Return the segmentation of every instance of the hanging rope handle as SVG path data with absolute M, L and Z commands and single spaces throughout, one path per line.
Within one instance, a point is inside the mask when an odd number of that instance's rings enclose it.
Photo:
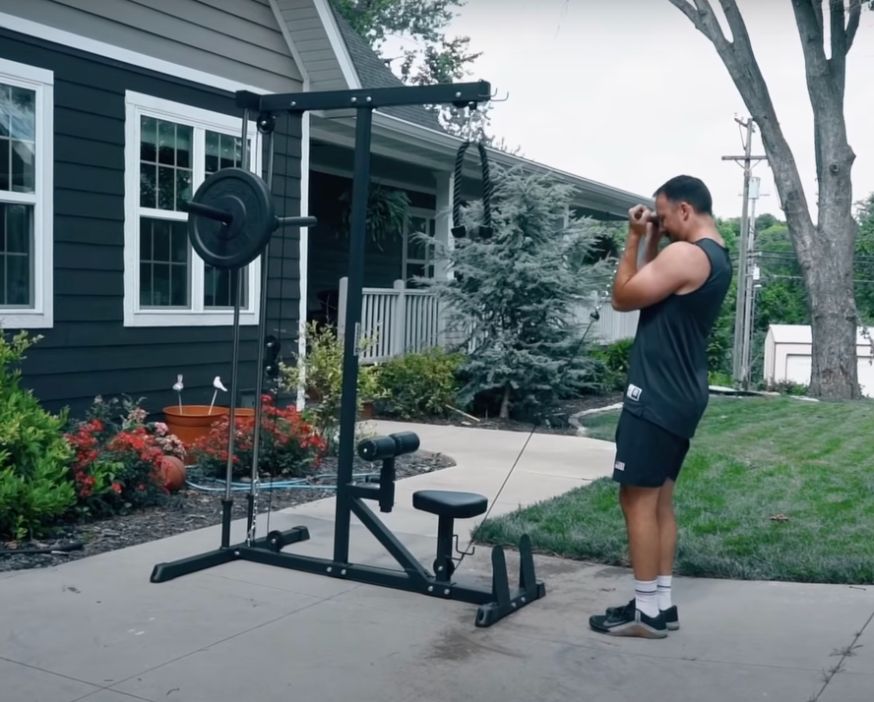
M 477 236 L 484 239 L 491 237 L 493 232 L 491 214 L 491 199 L 493 186 L 490 175 L 488 156 L 484 145 L 480 140 L 477 144 L 481 167 L 481 195 L 483 207 L 483 224 L 478 227 Z M 452 234 L 457 238 L 466 237 L 467 229 L 461 222 L 462 180 L 463 163 L 466 151 L 472 142 L 468 140 L 459 146 L 456 156 L 454 174 L 453 201 L 453 221 Z

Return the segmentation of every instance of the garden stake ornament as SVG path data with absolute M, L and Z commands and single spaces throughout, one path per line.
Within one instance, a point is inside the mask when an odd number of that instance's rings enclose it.
M 183 375 L 178 374 L 176 383 L 171 387 L 177 394 L 178 402 L 179 406 L 180 414 L 182 414 L 182 410 L 181 393 L 184 387 L 183 382 Z
M 155 565 L 150 578 L 155 584 L 237 560 L 242 560 L 479 605 L 474 624 L 485 628 L 545 596 L 545 585 L 536 578 L 530 538 L 524 533 L 519 542 L 519 585 L 511 589 L 502 545 L 491 548 L 491 579 L 482 583 L 468 583 L 455 579 L 452 546 L 454 518 L 469 518 L 486 512 L 488 499 L 475 493 L 421 489 L 413 494 L 413 507 L 438 516 L 437 555 L 432 571 L 427 570 L 365 502 L 378 502 L 380 512 L 391 512 L 394 502 L 395 458 L 419 449 L 419 437 L 412 432 L 400 432 L 359 442 L 356 453 L 366 461 L 382 461 L 379 482 L 354 483 L 355 433 L 357 414 L 358 351 L 360 342 L 367 202 L 370 181 L 371 131 L 374 109 L 407 105 L 452 105 L 462 107 L 487 102 L 492 97 L 489 82 L 468 83 L 263 95 L 242 91 L 236 93 L 237 106 L 242 108 L 241 168 L 228 175 L 224 169 L 208 177 L 195 194 L 189 212 L 188 235 L 203 260 L 230 271 L 231 289 L 235 291 L 226 486 L 223 502 L 220 548 L 187 558 Z M 346 304 L 340 433 L 332 558 L 325 558 L 282 552 L 286 546 L 309 539 L 309 530 L 301 525 L 255 538 L 254 488 L 258 480 L 258 440 L 261 421 L 261 394 L 264 372 L 269 237 L 263 237 L 264 229 L 274 230 L 277 225 L 310 226 L 314 218 L 274 217 L 271 207 L 272 168 L 268 168 L 267 181 L 248 171 L 248 124 L 251 110 L 258 115 L 258 130 L 267 135 L 266 149 L 271 161 L 274 143 L 270 116 L 283 111 L 296 120 L 311 110 L 356 110 L 352 213 L 348 263 L 348 299 Z M 233 501 L 231 491 L 240 336 L 241 268 L 260 252 L 262 257 L 261 299 L 256 372 L 255 430 L 246 540 L 231 547 L 230 532 Z M 353 514 L 402 568 L 364 566 L 349 559 L 351 520 Z M 484 199 L 490 196 L 485 148 L 481 148 Z M 489 236 L 488 221 L 471 235 Z M 220 223 L 206 227 L 204 219 Z
M 216 376 L 213 381 L 213 385 L 214 391 L 210 405 L 208 414 L 211 415 L 218 391 L 220 390 L 227 393 L 227 388 L 223 385 L 221 381 L 220 376 Z

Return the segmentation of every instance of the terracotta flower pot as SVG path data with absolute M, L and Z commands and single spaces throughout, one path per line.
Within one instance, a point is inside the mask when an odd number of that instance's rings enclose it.
M 183 461 L 178 457 L 169 455 L 165 455 L 162 459 L 161 464 L 161 471 L 164 487 L 171 492 L 178 490 L 185 486 L 186 470 Z
M 204 405 L 181 405 L 173 405 L 163 408 L 166 423 L 170 432 L 178 437 L 186 449 L 190 449 L 193 443 L 199 438 L 208 434 L 213 424 L 229 413 L 229 408 L 225 407 Z

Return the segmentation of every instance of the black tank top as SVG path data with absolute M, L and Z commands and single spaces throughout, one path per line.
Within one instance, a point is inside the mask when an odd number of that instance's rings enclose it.
M 731 281 L 732 269 L 728 251 L 713 240 L 704 238 L 694 243 L 707 254 L 711 268 L 709 276 L 699 288 L 687 294 L 673 294 L 658 303 L 641 310 L 638 326 L 630 357 L 629 381 L 624 400 L 624 409 L 683 438 L 692 438 L 708 402 L 708 373 L 707 350 L 708 339 L 719 313 Z

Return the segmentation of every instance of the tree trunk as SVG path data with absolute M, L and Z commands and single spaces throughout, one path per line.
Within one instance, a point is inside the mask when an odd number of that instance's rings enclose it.
M 510 398 L 511 390 L 509 384 L 505 385 L 505 386 L 500 408 L 499 415 L 499 419 L 509 419 Z
M 857 225 L 852 216 L 852 193 L 851 170 L 855 155 L 849 145 L 843 111 L 846 58 L 859 24 L 860 0 L 850 0 L 846 13 L 842 1 L 834 0 L 829 4 L 832 57 L 827 60 L 824 49 L 824 22 L 821 0 L 791 0 L 805 59 L 804 65 L 815 128 L 815 148 L 818 182 L 818 221 L 814 224 L 792 152 L 780 126 L 768 88 L 755 57 L 744 21 L 735 0 L 719 0 L 732 36 L 728 40 L 708 0 L 669 0 L 712 42 L 762 134 L 762 138 L 788 224 L 793 247 L 802 270 L 811 314 L 812 344 L 811 395 L 831 400 L 859 398 L 860 394 L 857 377 L 856 345 L 857 321 L 853 281 L 853 250 Z

